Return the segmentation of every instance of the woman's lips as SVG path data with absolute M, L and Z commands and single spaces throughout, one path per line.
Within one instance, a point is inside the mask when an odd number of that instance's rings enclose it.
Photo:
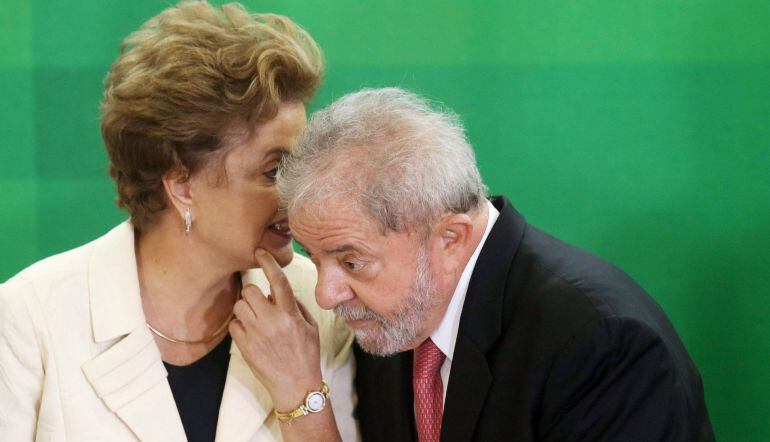
M 285 219 L 272 224 L 268 226 L 268 230 L 272 233 L 281 237 L 290 239 L 292 238 L 291 231 L 288 224 L 288 221 Z

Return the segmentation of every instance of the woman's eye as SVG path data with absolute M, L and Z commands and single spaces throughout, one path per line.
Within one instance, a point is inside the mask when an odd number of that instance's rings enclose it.
M 264 173 L 263 175 L 267 177 L 271 180 L 275 180 L 277 173 L 277 168 L 274 168 Z

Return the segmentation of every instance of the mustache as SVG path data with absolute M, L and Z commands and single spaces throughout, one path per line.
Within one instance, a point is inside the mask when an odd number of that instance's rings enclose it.
M 382 323 L 386 323 L 385 318 L 363 306 L 355 306 L 344 304 L 340 304 L 333 309 L 334 313 L 338 316 L 342 317 L 347 320 L 354 321 L 364 320 L 375 321 Z

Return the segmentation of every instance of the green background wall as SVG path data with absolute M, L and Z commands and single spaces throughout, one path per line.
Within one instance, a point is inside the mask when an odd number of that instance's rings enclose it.
M 324 105 L 344 93 L 365 86 L 402 85 L 446 103 L 462 116 L 477 152 L 482 173 L 492 192 L 507 194 L 529 220 L 556 235 L 616 262 L 649 290 L 669 314 L 703 374 L 708 404 L 719 441 L 770 441 L 770 298 L 770 65 L 770 2 L 741 0 L 613 1 L 398 1 L 247 1 L 250 10 L 285 13 L 304 25 L 324 48 L 328 62 L 327 81 L 313 107 Z M 98 108 L 102 80 L 123 37 L 170 3 L 154 1 L 1 0 L 0 17 L 0 282 L 37 259 L 89 241 L 126 217 L 115 208 L 98 129 Z

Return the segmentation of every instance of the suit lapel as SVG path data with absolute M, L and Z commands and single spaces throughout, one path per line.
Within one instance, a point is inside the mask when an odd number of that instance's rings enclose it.
M 406 352 L 398 355 L 396 360 L 392 362 L 393 373 L 396 377 L 396 385 L 398 385 L 398 390 L 392 399 L 398 403 L 397 408 L 391 409 L 396 413 L 391 418 L 394 423 L 394 432 L 398 431 L 399 437 L 392 439 L 406 442 L 417 441 L 416 423 L 414 412 L 414 398 L 412 381 L 413 365 L 413 352 Z M 381 386 L 387 388 L 387 383 L 382 381 Z M 399 430 L 395 429 L 399 422 Z M 387 398 L 386 394 L 382 396 Z
M 472 441 L 475 428 L 482 412 L 486 397 L 494 379 L 488 363 L 487 354 L 502 333 L 503 313 L 503 303 L 509 271 L 524 232 L 525 222 L 505 198 L 492 198 L 493 205 L 501 212 L 480 253 L 470 280 L 461 316 L 448 384 L 441 435 L 441 441 Z
M 413 352 L 409 351 L 386 357 L 379 357 L 367 353 L 354 343 L 354 351 L 357 365 L 355 383 L 358 399 L 356 410 L 356 417 L 361 424 L 362 440 L 411 442 L 417 440 L 416 433 L 412 384 L 412 368 Z
M 167 373 L 152 335 L 146 327 L 141 303 L 134 251 L 134 241 L 133 228 L 126 221 L 95 242 L 89 262 L 88 277 L 93 336 L 98 348 L 107 348 L 82 366 L 85 377 L 108 408 L 118 416 L 133 432 L 139 439 L 151 441 L 185 441 L 186 437 L 167 378 Z
M 458 334 L 447 391 L 446 400 L 442 423 L 441 436 L 441 441 L 467 441 L 472 439 L 474 429 L 492 382 L 492 375 L 489 369 L 486 358 L 470 340 L 462 334 Z
M 251 440 L 270 415 L 273 409 L 272 400 L 267 390 L 256 378 L 251 371 L 234 342 L 231 346 L 231 355 L 217 424 L 216 441 Z

